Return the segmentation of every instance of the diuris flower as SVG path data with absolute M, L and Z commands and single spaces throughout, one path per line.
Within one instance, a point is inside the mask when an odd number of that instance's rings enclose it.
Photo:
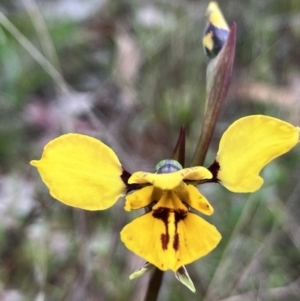
M 125 210 L 129 210 L 142 208 L 154 203 L 151 211 L 136 219 L 125 227 L 121 232 L 121 239 L 130 250 L 142 257 L 162 270 L 170 269 L 175 271 L 181 266 L 189 263 L 205 255 L 215 248 L 221 238 L 221 236 L 215 227 L 197 215 L 188 210 L 189 206 L 203 213 L 209 215 L 213 213 L 213 209 L 204 196 L 202 196 L 196 187 L 190 184 L 187 184 L 183 181 L 195 181 L 211 179 L 212 175 L 210 171 L 203 167 L 193 167 L 166 173 L 156 174 L 141 172 L 136 172 L 129 178 L 128 183 L 151 184 L 127 196 L 125 206 Z M 176 164 L 174 160 L 165 160 L 163 167 L 168 166 L 168 164 Z
M 38 170 L 53 197 L 68 205 L 88 210 L 103 210 L 113 205 L 122 196 L 126 195 L 125 210 L 129 211 L 145 207 L 148 211 L 124 227 L 121 233 L 121 239 L 129 249 L 162 270 L 171 270 L 176 271 L 179 267 L 192 262 L 213 250 L 222 237 L 216 228 L 195 213 L 191 212 L 190 207 L 204 214 L 209 215 L 213 213 L 213 209 L 207 200 L 194 185 L 210 182 L 219 183 L 231 191 L 241 193 L 257 191 L 262 185 L 264 180 L 259 176 L 261 169 L 273 159 L 287 152 L 299 142 L 299 128 L 275 118 L 259 115 L 254 115 L 239 119 L 226 130 L 221 139 L 218 152 L 215 160 L 209 168 L 199 166 L 183 169 L 177 161 L 167 160 L 158 166 L 157 173 L 136 172 L 131 175 L 122 166 L 118 158 L 112 149 L 94 138 L 78 134 L 69 134 L 63 135 L 49 142 L 45 147 L 41 160 L 30 161 Z

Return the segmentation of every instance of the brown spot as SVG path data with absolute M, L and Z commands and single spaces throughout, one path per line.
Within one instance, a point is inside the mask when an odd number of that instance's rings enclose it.
M 179 222 L 185 219 L 187 215 L 187 211 L 182 209 L 179 209 L 174 212 L 175 214 L 175 222 L 174 220 L 175 226 L 175 232 L 173 244 L 173 247 L 175 251 L 178 251 L 180 246 L 179 243 L 178 225 Z
M 167 250 L 168 245 L 170 238 L 169 232 L 168 229 L 169 217 L 171 209 L 162 207 L 160 207 L 153 211 L 152 216 L 155 218 L 159 219 L 164 223 L 165 227 L 165 233 L 162 233 L 161 236 L 162 249 L 165 250 Z
M 165 234 L 161 234 L 161 238 L 162 246 L 163 250 L 167 250 L 167 248 L 169 241 L 169 234 L 167 233 Z
M 175 251 L 178 251 L 179 247 L 179 237 L 178 233 L 175 233 L 173 244 L 173 247 Z

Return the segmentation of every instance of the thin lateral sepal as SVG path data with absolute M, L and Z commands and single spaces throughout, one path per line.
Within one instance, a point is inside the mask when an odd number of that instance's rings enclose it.
M 129 278 L 130 280 L 140 277 L 144 275 L 148 272 L 154 268 L 155 268 L 155 266 L 148 262 L 147 262 L 139 268 L 130 275 Z
M 182 266 L 175 272 L 175 276 L 178 281 L 179 281 L 188 288 L 194 293 L 196 292 L 196 290 L 194 286 L 193 282 L 190 277 L 185 267 L 186 266 Z

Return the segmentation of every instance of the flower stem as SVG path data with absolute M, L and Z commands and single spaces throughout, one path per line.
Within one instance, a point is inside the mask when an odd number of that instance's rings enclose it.
M 156 268 L 155 268 L 150 278 L 150 280 L 148 286 L 146 295 L 144 301 L 153 301 L 157 300 L 157 299 L 162 282 L 163 278 L 163 274 L 164 272 Z
M 224 46 L 215 59 L 211 60 L 207 68 L 206 102 L 206 106 L 200 135 L 192 161 L 191 166 L 203 165 L 208 148 L 220 113 L 227 94 L 232 73 L 232 70 L 235 52 L 236 32 L 236 26 L 234 23 L 231 27 L 230 33 Z

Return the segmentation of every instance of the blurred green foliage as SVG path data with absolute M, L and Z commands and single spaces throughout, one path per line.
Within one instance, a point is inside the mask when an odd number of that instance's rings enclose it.
M 0 1 L 0 11 L 43 55 L 63 76 L 60 84 L 38 62 L 34 53 L 28 53 L 20 43 L 20 37 L 15 37 L 1 22 L 0 29 L 0 229 L 0 300 L 35 300 L 143 300 L 149 276 L 130 281 L 128 276 L 144 262 L 126 250 L 119 239 L 119 233 L 123 226 L 139 213 L 124 213 L 122 200 L 112 209 L 102 212 L 86 212 L 69 208 L 53 200 L 35 171 L 28 164 L 29 160 L 39 157 L 46 142 L 66 131 L 83 132 L 99 138 L 114 148 L 127 170 L 153 170 L 157 162 L 171 155 L 181 124 L 185 124 L 187 129 L 187 163 L 191 159 L 200 131 L 205 95 L 205 79 L 207 60 L 202 49 L 202 33 L 205 27 L 204 12 L 208 3 L 196 1 L 85 1 L 88 4 L 59 0 L 55 1 Z M 216 185 L 204 185 L 199 188 L 211 200 L 216 213 L 207 219 L 217 226 L 223 236 L 222 242 L 213 253 L 187 267 L 197 290 L 195 295 L 180 285 L 170 271 L 165 274 L 158 300 L 227 300 L 299 300 L 300 250 L 299 148 L 278 159 L 263 171 L 265 183 L 262 189 L 254 194 L 240 195 L 231 193 Z M 300 43 L 300 1 L 263 0 L 259 2 L 231 0 L 219 4 L 229 23 L 236 22 L 238 31 L 236 54 L 231 90 L 215 133 L 207 164 L 213 161 L 221 134 L 234 119 L 251 114 L 268 114 L 300 125 L 299 104 L 289 105 L 285 99 L 273 100 L 271 92 L 285 89 L 286 97 L 299 97 Z M 259 83 L 260 90 L 239 94 L 237 88 Z M 44 21 L 48 32 L 38 33 L 34 25 L 40 16 Z M 36 14 L 27 14 L 31 8 Z

